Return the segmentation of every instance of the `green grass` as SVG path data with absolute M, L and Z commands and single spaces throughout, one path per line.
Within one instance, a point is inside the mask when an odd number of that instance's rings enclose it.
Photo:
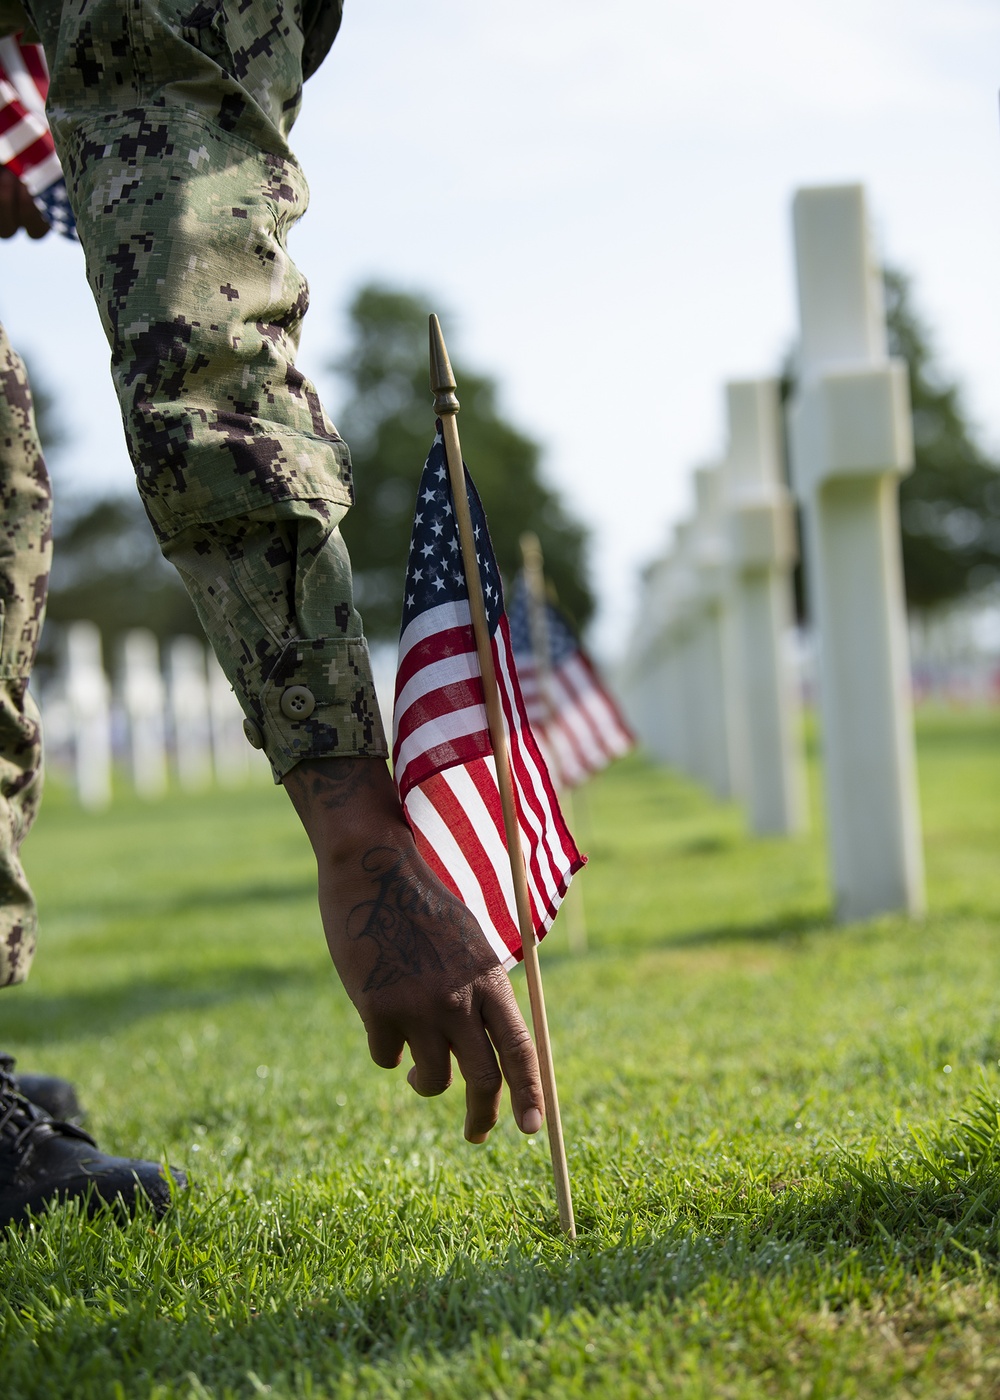
M 368 1062 L 362 1030 L 328 963 L 315 910 L 311 860 L 283 794 L 262 789 L 142 806 L 124 797 L 106 816 L 85 817 L 54 791 L 25 853 L 40 899 L 45 934 L 30 984 L 3 994 L 0 1043 L 28 1067 L 75 1077 L 102 1146 L 185 1164 L 194 1182 L 163 1223 L 83 1221 L 71 1206 L 0 1240 L 0 1392 L 13 1397 L 436 1396 L 994 1396 L 1000 1393 L 1000 714 L 928 714 L 920 718 L 920 756 L 931 914 L 921 925 L 888 918 L 841 930 L 830 925 L 821 833 L 796 842 L 748 840 L 736 809 L 720 808 L 678 778 L 630 760 L 594 783 L 583 815 L 592 862 L 584 877 L 591 951 L 573 958 L 557 925 L 542 952 L 580 1236 L 574 1247 L 559 1237 L 544 1143 L 524 1140 L 505 1120 L 486 1148 L 463 1144 L 459 1093 L 428 1102 Z

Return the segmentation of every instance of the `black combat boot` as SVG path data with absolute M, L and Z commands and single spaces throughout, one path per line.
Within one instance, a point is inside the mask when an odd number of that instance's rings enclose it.
M 0 1055 L 0 1226 L 19 1223 L 55 1202 L 76 1198 L 83 1201 L 90 1215 L 103 1205 L 113 1205 L 132 1215 L 139 1200 L 145 1200 L 159 1216 L 165 1212 L 171 1200 L 171 1186 L 158 1163 L 110 1156 L 98 1150 L 92 1138 L 78 1126 L 50 1117 L 18 1091 L 11 1058 Z M 187 1186 L 184 1174 L 171 1168 L 171 1175 L 175 1189 Z
M 80 1125 L 85 1117 L 73 1084 L 59 1077 L 37 1074 L 16 1074 L 15 1087 L 22 1096 L 41 1109 L 52 1118 Z M 8 1058 L 0 1053 L 0 1063 Z

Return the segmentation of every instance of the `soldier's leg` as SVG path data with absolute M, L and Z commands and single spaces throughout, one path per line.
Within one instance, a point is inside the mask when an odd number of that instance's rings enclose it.
M 36 917 L 34 900 L 19 860 L 19 847 L 35 816 L 41 791 L 41 736 L 37 712 L 26 690 L 43 620 L 51 553 L 51 502 L 49 484 L 35 428 L 30 392 L 23 365 L 13 352 L 0 325 L 0 695 L 0 987 L 20 982 L 27 976 L 35 946 Z M 53 1119 L 38 1106 L 47 1100 L 61 1113 L 79 1109 L 70 1085 L 49 1078 L 18 1081 L 11 1056 L 0 1053 L 0 1227 L 21 1222 L 58 1199 L 79 1198 L 91 1210 L 115 1202 L 131 1212 L 140 1198 L 161 1214 L 171 1200 L 171 1185 L 158 1163 L 112 1156 L 99 1151 L 90 1136 L 74 1124 Z M 174 1185 L 185 1185 L 183 1173 L 173 1172 Z M 33 1090 L 42 1092 L 34 1099 L 25 1096 Z
M 308 289 L 285 249 L 288 231 L 305 207 L 308 189 L 285 140 L 301 99 L 301 5 L 294 0 L 219 0 L 195 5 L 194 0 L 73 0 L 28 0 L 53 72 L 48 108 L 87 260 L 88 275 L 111 347 L 112 367 L 140 492 L 165 552 L 182 572 L 217 654 L 251 722 L 251 740 L 264 747 L 279 778 L 304 757 L 385 754 L 360 618 L 353 607 L 350 571 L 337 526 L 352 498 L 348 451 L 294 361 Z M 297 711 L 281 700 L 303 686 L 313 703 Z
M 49 483 L 36 431 L 30 391 L 24 368 L 0 326 L 0 627 L 0 987 L 20 982 L 28 975 L 36 940 L 36 913 L 34 900 L 20 861 L 18 850 L 36 815 L 42 784 L 40 723 L 27 687 L 44 616 L 51 555 L 51 497 Z

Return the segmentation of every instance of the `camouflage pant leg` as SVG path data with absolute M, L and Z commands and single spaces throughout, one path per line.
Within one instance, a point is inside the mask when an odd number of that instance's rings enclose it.
M 354 608 L 349 563 L 337 527 L 353 496 L 348 451 L 294 361 L 308 288 L 286 252 L 287 233 L 307 203 L 307 187 L 285 140 L 301 100 L 301 0 L 25 0 L 44 43 L 52 76 L 48 109 L 87 260 L 88 274 L 112 352 L 112 368 L 141 495 L 165 553 L 179 567 L 222 664 L 279 779 L 303 757 L 386 753 L 360 619 Z
M 37 436 L 27 375 L 0 325 L 0 667 L 0 987 L 25 980 L 34 950 L 37 924 L 34 900 L 19 859 L 19 848 L 37 813 L 42 784 L 40 722 L 27 686 L 43 620 L 51 556 L 51 498 L 48 478 Z

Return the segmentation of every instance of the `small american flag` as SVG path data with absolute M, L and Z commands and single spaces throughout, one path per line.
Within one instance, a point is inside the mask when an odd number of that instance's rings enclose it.
M 0 164 L 8 168 L 20 179 L 51 228 L 69 238 L 76 239 L 75 224 L 68 200 L 65 183 L 45 114 L 45 100 L 50 82 L 43 52 L 39 45 L 21 42 L 17 37 L 0 38 Z
M 544 608 L 544 632 L 548 655 L 547 674 L 540 676 L 531 629 L 531 603 L 524 575 L 518 579 L 509 613 L 511 643 L 529 722 L 547 757 L 554 775 L 561 786 L 574 787 L 629 751 L 636 742 L 620 710 L 559 610 L 547 601 Z
M 419 488 L 406 579 L 393 718 L 393 776 L 420 854 L 477 918 L 499 959 L 508 969 L 523 956 L 498 787 L 443 441 L 439 430 L 425 465 Z M 584 863 L 563 819 L 548 771 L 528 724 L 512 658 L 500 579 L 479 497 L 467 473 L 466 484 L 505 727 L 535 935 L 540 939 L 551 925 L 574 872 Z

